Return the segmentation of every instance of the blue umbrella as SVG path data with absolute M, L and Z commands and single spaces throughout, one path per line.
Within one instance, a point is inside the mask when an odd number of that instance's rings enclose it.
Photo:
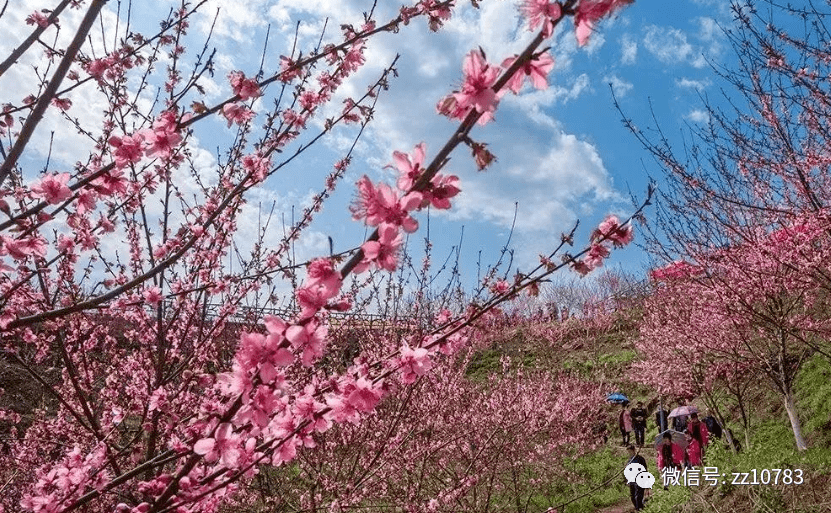
M 605 401 L 612 403 L 619 403 L 617 404 L 623 403 L 630 402 L 626 395 L 621 393 L 617 392 L 608 395 Z

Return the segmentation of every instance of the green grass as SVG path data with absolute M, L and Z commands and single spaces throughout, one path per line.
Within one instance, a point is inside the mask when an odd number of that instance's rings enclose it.
M 689 502 L 691 495 L 691 489 L 683 486 L 670 486 L 665 491 L 658 480 L 652 490 L 651 494 L 645 505 L 643 513 L 673 513 L 677 511 L 680 506 Z
M 725 440 L 714 439 L 708 450 L 705 464 L 727 474 L 727 484 L 713 487 L 704 485 L 697 487 L 672 486 L 664 491 L 659 477 L 646 508 L 647 513 L 695 513 L 709 511 L 708 503 L 723 511 L 812 513 L 831 509 L 822 509 L 831 481 L 831 362 L 821 355 L 816 355 L 805 362 L 795 384 L 797 404 L 809 450 L 800 452 L 796 450 L 792 431 L 778 394 L 761 384 L 749 398 L 750 432 L 750 447 L 736 455 L 724 447 Z M 603 380 L 610 388 L 618 387 L 634 401 L 651 399 L 656 392 L 643 386 L 630 382 L 625 372 L 638 355 L 625 340 L 630 334 L 597 334 L 596 339 L 567 351 L 556 351 L 550 355 L 543 349 L 512 343 L 495 346 L 476 355 L 468 367 L 468 375 L 475 379 L 484 378 L 488 373 L 501 370 L 500 358 L 507 353 L 515 366 L 534 367 L 543 364 L 573 372 L 586 379 Z M 621 451 L 606 446 L 600 450 L 564 461 L 571 477 L 532 500 L 533 510 L 544 511 L 547 505 L 559 506 L 594 489 L 621 470 L 626 457 Z M 732 473 L 765 468 L 802 469 L 806 483 L 801 486 L 730 485 Z M 591 512 L 628 500 L 628 489 L 621 477 L 558 510 L 568 512 Z M 744 434 L 735 423 L 736 409 L 726 402 L 725 411 L 733 410 L 735 436 L 744 444 Z M 651 443 L 657 433 L 650 418 L 647 444 Z M 614 429 L 611 433 L 613 442 L 617 440 Z M 812 498 L 803 500 L 800 493 Z
M 508 356 L 511 360 L 511 366 L 513 369 L 520 368 L 536 368 L 538 365 L 538 358 L 531 352 L 497 347 L 493 347 L 486 350 L 476 353 L 471 359 L 466 370 L 466 376 L 472 380 L 477 381 L 485 381 L 489 375 L 495 373 L 501 373 L 502 369 L 501 357 Z
M 831 411 L 831 364 L 818 354 L 806 362 L 798 377 L 796 384 L 797 406 L 802 422 L 803 432 L 810 447 L 805 451 L 798 451 L 795 446 L 794 437 L 787 416 L 777 403 L 781 400 L 774 393 L 764 396 L 764 401 L 754 405 L 752 412 L 751 448 L 736 455 L 724 448 L 722 444 L 711 444 L 707 454 L 706 465 L 715 466 L 728 475 L 728 484 L 718 486 L 717 492 L 721 499 L 715 505 L 728 504 L 732 509 L 752 512 L 779 511 L 800 512 L 831 511 L 831 508 L 819 509 L 827 497 L 827 490 L 831 468 L 831 427 L 828 422 Z M 732 473 L 766 469 L 800 469 L 805 483 L 798 485 L 730 485 Z
M 597 355 L 591 352 L 576 352 L 570 357 L 562 362 L 562 369 L 576 371 L 581 377 L 588 378 L 592 378 L 595 372 L 601 369 L 612 372 L 619 371 L 618 374 L 622 376 L 627 366 L 637 358 L 637 351 L 629 349 L 625 349 L 612 352 L 604 353 Z
M 624 477 L 615 475 L 621 471 L 626 461 L 626 457 L 615 453 L 608 446 L 596 452 L 587 454 L 576 458 L 570 462 L 565 462 L 569 469 L 582 479 L 578 482 L 571 482 L 553 502 L 555 504 L 562 504 L 588 492 L 594 488 L 601 487 L 589 495 L 567 505 L 562 511 L 569 513 L 581 513 L 612 505 L 620 502 L 622 498 L 628 497 L 628 489 L 624 482 Z M 600 486 L 614 476 L 607 486 Z
M 602 364 L 623 365 L 628 364 L 635 360 L 637 356 L 637 352 L 631 348 L 627 350 L 623 350 L 615 353 L 608 353 L 600 356 L 598 363 Z
M 559 512 L 576 513 L 584 513 L 619 503 L 623 499 L 628 497 L 628 489 L 624 484 L 622 474 L 616 475 L 621 472 L 626 459 L 607 447 L 600 450 L 565 459 L 561 465 L 561 470 L 567 473 L 567 478 L 556 478 L 537 489 L 537 493 L 529 498 L 523 496 L 520 502 L 527 507 L 527 512 L 543 512 L 554 506 Z M 515 496 L 502 494 L 490 498 L 489 503 L 493 511 L 516 511 Z M 535 477 L 533 469 L 523 468 L 524 478 Z M 611 479 L 607 485 L 603 483 Z M 563 507 L 566 502 L 571 502 Z
M 831 446 L 831 363 L 825 358 L 820 355 L 815 355 L 805 363 L 796 382 L 797 402 L 800 413 L 803 419 L 803 430 L 809 444 L 815 446 Z

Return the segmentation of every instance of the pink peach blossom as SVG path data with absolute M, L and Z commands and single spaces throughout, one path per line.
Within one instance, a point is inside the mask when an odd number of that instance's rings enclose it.
M 562 9 L 558 2 L 550 2 L 547 0 L 525 0 L 522 4 L 520 8 L 522 12 L 529 22 L 529 30 L 534 31 L 538 26 L 542 25 L 543 29 L 543 36 L 547 38 L 552 36 L 554 22 L 562 16 Z
M 460 108 L 466 109 L 472 107 L 478 112 L 486 115 L 479 118 L 482 125 L 493 118 L 492 113 L 496 110 L 499 100 L 496 93 L 492 88 L 500 73 L 500 67 L 487 64 L 482 51 L 473 50 L 465 57 L 463 65 L 463 80 L 461 91 L 453 94 Z
M 605 238 L 613 243 L 615 247 L 622 247 L 633 241 L 633 232 L 631 224 L 621 226 L 618 217 L 610 215 L 600 224 L 591 237 L 593 241 Z
M 337 295 L 341 288 L 342 282 L 342 278 L 340 272 L 335 268 L 335 264 L 333 260 L 329 258 L 318 258 L 311 261 L 308 268 L 308 280 L 307 285 L 312 286 L 317 285 L 325 290 L 324 295 L 328 299 Z
M 454 175 L 446 175 L 436 174 L 431 180 L 431 185 L 429 189 L 423 193 L 424 197 L 422 205 L 429 202 L 434 208 L 442 210 L 451 208 L 450 199 L 454 197 L 461 192 L 459 185 L 459 178 Z
M 379 239 L 376 241 L 367 241 L 361 246 L 364 256 L 366 262 L 375 264 L 379 268 L 393 271 L 397 268 L 398 260 L 398 254 L 402 241 L 402 237 L 396 226 L 384 223 L 379 226 Z
M 427 349 L 420 347 L 413 349 L 404 344 L 400 350 L 400 356 L 397 361 L 401 374 L 402 382 L 406 384 L 413 383 L 418 377 L 423 375 L 432 368 L 432 363 Z
M 206 461 L 210 463 L 215 462 L 218 460 L 220 464 L 229 468 L 235 468 L 240 457 L 240 436 L 234 433 L 232 424 L 228 423 L 223 423 L 217 427 L 213 438 L 203 438 L 196 442 L 194 446 L 194 453 L 204 456 Z
M 27 25 L 37 25 L 40 27 L 45 28 L 49 26 L 48 16 L 42 12 L 38 11 L 35 11 L 25 18 Z
M 574 17 L 576 28 L 576 37 L 580 46 L 587 44 L 595 23 L 603 17 L 624 6 L 633 2 L 635 0 L 581 0 L 577 7 L 577 11 Z
M 528 77 L 534 87 L 539 90 L 548 88 L 547 76 L 554 67 L 554 60 L 548 52 L 543 52 L 538 54 L 523 66 L 519 68 L 506 85 L 514 94 L 518 94 L 521 89 L 524 77 Z M 502 67 L 508 69 L 515 61 L 517 56 L 503 60 Z
M 178 122 L 174 111 L 165 111 L 155 120 L 151 129 L 147 129 L 140 132 L 144 140 L 146 156 L 151 157 L 157 156 L 165 158 L 170 156 L 173 149 L 182 141 L 182 137 L 179 132 Z
M 350 208 L 354 219 L 358 220 L 363 219 L 370 226 L 379 226 L 382 222 L 400 226 L 408 233 L 414 232 L 418 227 L 418 222 L 407 213 L 418 207 L 422 201 L 422 194 L 417 192 L 411 192 L 402 197 L 398 197 L 391 187 L 382 183 L 376 187 L 367 176 L 363 176 L 357 183 L 359 196 Z
M 67 185 L 71 176 L 67 173 L 59 173 L 59 174 L 47 176 L 43 178 L 35 184 L 30 189 L 35 196 L 42 198 L 50 204 L 56 204 L 61 203 L 72 197 L 72 191 Z
M 72 107 L 72 103 L 70 99 L 64 98 L 56 98 L 58 97 L 52 99 L 51 104 L 56 107 L 63 111 L 65 111 Z
M 142 292 L 146 302 L 152 305 L 155 305 L 161 302 L 163 298 L 163 296 L 159 287 L 152 287 Z
M 223 116 L 226 118 L 228 128 L 233 124 L 242 125 L 250 121 L 255 115 L 253 111 L 238 103 L 230 103 L 223 106 L 222 111 Z
M 302 350 L 301 362 L 305 366 L 311 366 L 314 360 L 315 360 L 323 355 L 323 348 L 326 343 L 325 339 L 328 329 L 326 325 L 318 325 L 312 321 L 304 325 L 294 325 L 289 327 L 286 332 L 286 337 L 295 349 Z
M 130 164 L 139 162 L 143 154 L 143 137 L 138 133 L 131 135 L 125 135 L 121 137 L 113 136 L 109 138 L 108 143 L 115 148 L 114 154 L 116 158 L 116 163 L 120 168 Z
M 400 190 L 405 192 L 409 191 L 424 171 L 423 165 L 426 153 L 426 144 L 421 141 L 415 148 L 411 157 L 403 152 L 395 151 L 393 153 L 394 166 L 399 171 L 400 175 L 397 181 L 397 186 Z
M 239 96 L 242 101 L 252 98 L 260 97 L 262 94 L 256 80 L 251 79 L 247 79 L 243 73 L 239 71 L 234 71 L 228 74 L 228 78 L 234 94 Z
M 1 251 L 9 255 L 16 260 L 25 260 L 30 256 L 41 258 L 46 257 L 46 242 L 41 236 L 33 236 L 17 239 L 7 236 L 0 236 L 2 240 L 3 244 Z

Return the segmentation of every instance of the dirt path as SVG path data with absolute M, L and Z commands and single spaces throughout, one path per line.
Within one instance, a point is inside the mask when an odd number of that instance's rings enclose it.
M 621 500 L 619 503 L 597 511 L 596 513 L 629 513 L 635 511 L 630 500 L 626 499 L 627 500 Z
M 596 513 L 632 513 L 635 511 L 631 501 L 627 496 L 614 505 L 604 508 L 596 510 Z M 655 460 L 656 452 L 654 446 L 648 444 L 644 447 L 639 449 L 639 453 L 647 462 L 647 468 L 655 474 Z M 621 455 L 621 459 L 626 458 L 627 454 L 626 450 L 620 446 L 615 446 L 614 452 Z

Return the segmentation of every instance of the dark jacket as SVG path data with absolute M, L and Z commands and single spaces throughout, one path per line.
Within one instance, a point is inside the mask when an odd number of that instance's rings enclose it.
M 673 429 L 676 431 L 683 432 L 686 430 L 687 422 L 687 416 L 682 415 L 673 418 Z
M 627 464 L 634 463 L 642 465 L 645 468 L 647 468 L 646 460 L 640 454 L 636 454 L 635 456 L 631 458 Z
M 627 462 L 627 466 L 632 463 L 643 465 L 644 469 L 647 469 L 646 460 L 640 454 L 636 454 L 634 457 L 630 458 L 631 459 Z M 628 484 L 632 487 L 637 487 L 639 488 L 637 484 L 635 483 L 630 483 Z
M 721 438 L 722 434 L 722 429 L 715 418 L 710 415 L 701 420 L 706 424 L 708 430 L 711 435 L 717 438 Z
M 646 420 L 649 413 L 643 408 L 636 408 L 631 411 L 632 422 L 634 426 L 644 428 L 646 427 Z
M 656 426 L 658 426 L 659 432 L 665 431 L 668 427 L 668 421 L 667 417 L 668 413 L 664 410 L 659 408 L 656 412 L 655 417 Z

